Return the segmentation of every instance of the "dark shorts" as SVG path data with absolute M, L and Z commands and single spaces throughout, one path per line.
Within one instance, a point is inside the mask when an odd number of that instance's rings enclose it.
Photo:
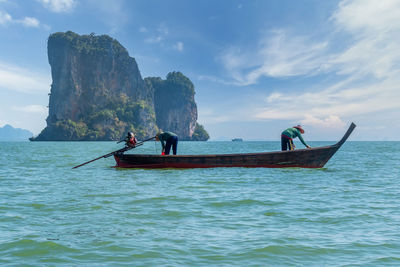
M 285 151 L 289 149 L 290 150 L 294 150 L 294 148 L 293 139 L 287 137 L 282 135 L 281 138 L 281 145 L 282 151 Z
M 172 146 L 174 156 L 175 155 L 177 154 L 177 148 L 178 140 L 177 136 L 172 136 L 168 138 L 166 142 L 165 153 L 165 155 L 169 155 L 171 147 Z

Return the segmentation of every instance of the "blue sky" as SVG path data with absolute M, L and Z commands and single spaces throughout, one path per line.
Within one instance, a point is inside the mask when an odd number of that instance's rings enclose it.
M 0 0 L 0 125 L 9 124 L 15 127 L 28 129 L 37 135 L 45 126 L 51 79 L 50 68 L 47 58 L 47 38 L 51 33 L 70 30 L 80 34 L 107 34 L 118 40 L 138 62 L 142 77 L 156 76 L 165 78 L 168 72 L 180 71 L 190 78 L 195 86 L 199 117 L 199 121 L 209 132 L 212 140 L 218 140 L 239 137 L 249 140 L 278 140 L 282 129 L 301 123 L 306 131 L 305 140 L 338 140 L 353 120 L 358 126 L 351 140 L 399 140 L 400 124 L 400 1 L 388 0 L 321 1 L 317 0 L 294 1 L 290 0 L 215 1 L 157 0 L 136 1 L 122 0 L 28 0 L 22 1 Z

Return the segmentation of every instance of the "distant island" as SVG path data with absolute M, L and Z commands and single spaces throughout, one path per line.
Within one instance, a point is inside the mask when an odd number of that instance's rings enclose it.
M 150 77 L 143 79 L 135 59 L 130 57 L 126 49 L 116 40 L 107 35 L 80 35 L 70 31 L 51 34 L 48 39 L 48 57 L 51 68 L 52 82 L 49 103 L 49 114 L 46 120 L 48 126 L 36 137 L 30 139 L 34 141 L 103 141 L 120 140 L 130 131 L 135 133 L 138 139 L 142 140 L 153 136 L 160 130 L 176 132 L 180 140 L 187 140 L 200 141 L 209 139 L 209 135 L 202 125 L 197 123 L 197 106 L 194 99 L 195 91 L 193 83 L 184 75 L 180 72 L 175 71 L 168 73 L 165 80 L 159 77 Z
M 6 126 L 0 127 L 0 141 L 28 141 L 33 135 L 33 133 L 28 130 L 17 128 L 12 127 L 12 126 L 7 124 Z

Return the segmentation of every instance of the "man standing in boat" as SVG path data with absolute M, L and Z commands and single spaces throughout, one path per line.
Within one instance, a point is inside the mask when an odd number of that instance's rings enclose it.
M 161 132 L 157 133 L 156 138 L 156 140 L 161 142 L 162 148 L 162 155 L 169 155 L 171 147 L 172 146 L 173 151 L 173 155 L 176 155 L 177 153 L 178 138 L 176 134 L 172 132 L 166 131 L 165 132 Z
M 302 135 L 305 132 L 300 125 L 296 125 L 298 126 L 294 126 L 291 128 L 289 128 L 282 132 L 281 137 L 281 143 L 282 151 L 290 150 L 294 150 L 295 148 L 293 141 L 294 138 L 298 137 L 305 147 L 306 146 L 307 148 L 311 148 L 310 146 L 306 144 L 306 143 L 302 137 Z

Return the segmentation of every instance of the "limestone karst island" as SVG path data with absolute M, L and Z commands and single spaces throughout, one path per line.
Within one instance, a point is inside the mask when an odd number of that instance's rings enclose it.
M 80 35 L 69 31 L 64 33 L 59 32 L 50 35 L 48 39 L 48 58 L 51 69 L 52 80 L 51 91 L 49 95 L 49 114 L 46 120 L 48 126 L 36 137 L 30 139 L 34 141 L 104 141 L 119 140 L 128 132 L 135 132 L 138 139 L 144 139 L 155 135 L 159 129 L 175 132 L 181 140 L 191 140 L 195 141 L 206 140 L 210 137 L 205 129 L 197 121 L 197 107 L 194 99 L 195 91 L 193 83 L 180 72 L 169 72 L 165 79 L 154 77 L 142 78 L 136 61 L 118 41 L 106 35 L 97 36 L 93 34 L 87 35 Z

